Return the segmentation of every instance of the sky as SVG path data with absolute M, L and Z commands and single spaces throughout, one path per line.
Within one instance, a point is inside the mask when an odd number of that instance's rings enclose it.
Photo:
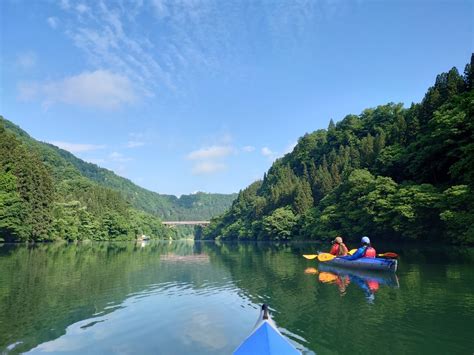
M 418 103 L 437 75 L 455 66 L 462 72 L 474 49 L 474 0 L 424 1 L 274 0 L 270 1 L 180 0 L 1 0 L 0 8 L 0 115 L 20 126 L 36 139 L 54 144 L 87 161 L 109 169 L 143 187 L 161 193 L 180 195 L 199 191 L 225 193 L 237 192 L 263 176 L 274 160 L 291 151 L 298 139 L 306 133 L 327 127 L 330 120 L 339 121 L 347 114 L 360 114 L 364 109 L 391 102 Z

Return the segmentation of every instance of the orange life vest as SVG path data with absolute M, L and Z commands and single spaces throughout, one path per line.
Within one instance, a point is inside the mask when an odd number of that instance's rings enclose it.
M 333 255 L 338 255 L 339 247 L 340 246 L 336 243 L 334 243 L 331 248 L 330 252 L 329 253 Z
M 348 250 L 345 244 L 343 243 L 339 244 L 335 243 L 332 247 L 329 253 L 336 256 L 343 256 L 347 255 L 347 252 Z
M 364 256 L 364 257 L 371 258 L 375 258 L 376 256 L 376 250 L 373 248 L 369 246 L 366 249 Z

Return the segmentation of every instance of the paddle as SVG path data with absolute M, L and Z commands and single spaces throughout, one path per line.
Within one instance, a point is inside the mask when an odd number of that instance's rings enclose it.
M 393 252 L 388 252 L 381 254 L 377 254 L 378 257 L 382 257 L 387 258 L 395 259 L 399 257 L 399 255 Z
M 312 260 L 316 258 L 320 261 L 322 262 L 331 260 L 337 256 L 327 253 L 321 253 L 317 254 L 307 254 L 302 256 L 309 260 Z
M 393 252 L 385 252 L 387 253 L 377 254 L 377 257 L 388 258 L 394 259 L 398 258 L 399 255 Z M 353 255 L 357 250 L 358 249 L 353 249 L 349 251 L 348 254 Z
M 318 261 L 322 262 L 329 261 L 337 257 L 338 256 L 333 255 L 329 253 L 321 253 L 317 255 Z
M 318 260 L 324 262 L 324 261 L 328 261 L 333 259 L 337 256 L 327 253 L 321 253 L 319 254 L 307 254 L 303 255 L 303 257 L 309 260 L 314 260 L 312 259 L 318 258 Z M 397 254 L 393 252 L 385 252 L 387 253 L 377 254 L 377 257 L 387 258 L 394 259 L 398 258 L 398 254 Z M 353 255 L 357 250 L 358 249 L 353 249 L 348 252 L 349 255 Z

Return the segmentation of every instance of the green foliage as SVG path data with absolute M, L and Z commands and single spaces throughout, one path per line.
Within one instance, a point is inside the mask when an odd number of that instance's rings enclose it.
M 18 127 L 0 116 L 0 240 L 11 241 L 82 240 L 133 239 L 144 234 L 149 236 L 166 238 L 189 237 L 192 233 L 192 229 L 172 230 L 163 226 L 159 217 L 174 220 L 186 219 L 197 220 L 207 220 L 229 207 L 236 195 L 212 194 L 199 192 L 191 195 L 184 195 L 179 198 L 168 195 L 162 195 L 143 189 L 105 169 L 100 168 L 94 164 L 84 162 L 68 152 L 49 144 L 36 141 Z
M 211 225 L 202 231 L 202 237 L 208 239 L 222 238 L 317 239 L 333 238 L 336 233 L 354 239 L 365 233 L 378 238 L 427 240 L 436 235 L 447 241 L 458 243 L 474 243 L 472 224 L 474 195 L 472 191 L 474 184 L 474 123 L 473 56 L 462 77 L 455 68 L 438 76 L 420 104 L 413 104 L 406 110 L 402 104 L 391 103 L 365 110 L 359 115 L 349 115 L 336 124 L 331 120 L 327 130 L 319 130 L 302 136 L 293 151 L 275 162 L 262 181 L 240 192 L 229 211 L 212 221 Z M 289 225 L 284 225 L 284 218 L 288 219 Z
M 29 151 L 0 125 L 0 212 L 0 237 L 8 241 L 40 241 L 49 239 L 48 233 L 51 223 L 51 207 L 54 191 L 51 177 L 49 171 L 42 163 L 37 155 Z
M 288 206 L 283 208 L 279 208 L 273 211 L 271 215 L 264 217 L 262 222 L 263 228 L 263 239 L 282 240 L 290 240 L 297 222 L 297 218 L 293 212 Z
M 174 237 L 176 233 L 162 225 L 161 220 L 145 212 L 133 209 L 120 192 L 101 186 L 80 174 L 75 167 L 37 142 L 33 140 L 25 133 L 2 118 L 0 122 L 0 239 L 9 242 L 20 242 L 62 240 L 74 241 L 79 240 L 100 240 L 113 239 L 118 240 L 133 239 L 143 234 L 158 238 L 159 237 L 167 238 Z
M 474 194 L 471 187 L 466 185 L 456 185 L 446 189 L 443 193 L 444 197 L 443 202 L 445 204 L 442 209 L 443 211 L 440 215 L 441 219 L 445 222 L 447 230 L 447 238 L 458 242 L 472 244 L 474 243 L 474 215 L 472 211 L 474 210 Z
M 72 154 L 51 144 L 36 141 L 17 126 L 0 116 L 0 126 L 4 126 L 7 131 L 12 133 L 30 152 L 34 152 L 48 169 L 53 180 L 57 183 L 72 180 L 87 180 L 93 182 L 97 185 L 120 193 L 121 197 L 136 209 L 144 211 L 165 220 L 208 220 L 226 210 L 235 198 L 237 194 L 216 194 L 200 192 L 189 195 L 182 195 L 179 199 L 175 196 L 159 194 L 140 187 L 130 181 L 94 164 L 83 161 Z
M 10 241 L 15 240 L 24 241 L 28 239 L 29 233 L 28 227 L 24 222 L 26 219 L 26 202 L 20 198 L 17 186 L 16 177 L 10 172 L 5 172 L 0 174 L 0 241 Z

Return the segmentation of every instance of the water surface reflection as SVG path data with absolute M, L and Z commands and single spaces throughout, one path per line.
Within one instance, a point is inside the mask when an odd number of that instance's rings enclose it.
M 0 351 L 9 353 L 30 352 L 114 353 L 217 354 L 231 353 L 249 333 L 255 323 L 260 303 L 267 303 L 271 306 L 273 317 L 283 333 L 305 353 L 377 353 L 380 349 L 367 348 L 367 344 L 390 344 L 391 353 L 467 353 L 474 349 L 470 328 L 473 323 L 474 296 L 473 253 L 464 249 L 462 254 L 437 250 L 401 251 L 400 270 L 392 277 L 320 267 L 316 262 L 304 259 L 301 255 L 321 247 L 314 244 L 153 242 L 144 244 L 124 243 L 49 244 L 25 247 L 6 245 L 0 247 Z M 334 334 L 349 341 L 335 343 Z

